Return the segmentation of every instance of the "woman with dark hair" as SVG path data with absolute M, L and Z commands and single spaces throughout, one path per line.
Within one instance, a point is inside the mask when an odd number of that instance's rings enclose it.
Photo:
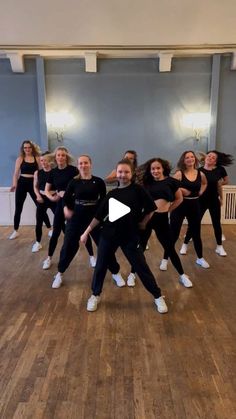
M 152 199 L 142 187 L 132 182 L 133 172 L 133 164 L 127 159 L 123 159 L 117 165 L 116 176 L 120 185 L 108 193 L 100 205 L 94 217 L 85 231 L 81 236 L 81 242 L 85 244 L 88 236 L 103 220 L 103 226 L 98 248 L 97 260 L 92 283 L 92 294 L 87 303 L 87 311 L 96 311 L 99 302 L 107 269 L 110 261 L 119 246 L 120 247 L 131 265 L 132 265 L 139 276 L 145 288 L 153 295 L 155 304 L 159 313 L 166 313 L 168 310 L 165 301 L 150 269 L 146 262 L 143 252 L 139 245 L 139 226 L 144 228 L 146 223 L 152 214 L 156 207 Z M 109 221 L 109 201 L 110 197 L 116 199 L 130 208 L 130 212 L 113 222 Z
M 123 159 L 127 159 L 132 163 L 133 167 L 133 173 L 134 173 L 132 181 L 133 180 L 135 180 L 135 172 L 137 168 L 138 164 L 137 152 L 134 150 L 128 150 L 124 153 L 123 158 Z M 110 183 L 112 183 L 117 182 L 116 171 L 116 169 L 115 169 L 105 178 L 105 182 L 109 184 Z
M 154 158 L 149 160 L 147 164 L 143 179 L 144 188 L 148 191 L 155 203 L 157 208 L 147 225 L 145 230 L 141 235 L 141 245 L 144 250 L 153 229 L 154 230 L 157 238 L 169 256 L 173 265 L 180 276 L 179 280 L 182 285 L 188 288 L 192 287 L 192 283 L 189 278 L 184 272 L 180 259 L 175 249 L 171 234 L 168 215 L 182 203 L 183 197 L 180 187 L 180 182 L 172 177 L 169 176 L 171 169 L 169 162 L 160 158 Z
M 15 191 L 15 203 L 14 226 L 14 231 L 9 237 L 10 240 L 17 238 L 19 235 L 18 231 L 20 223 L 21 215 L 23 208 L 24 203 L 28 192 L 36 205 L 37 205 L 36 197 L 33 186 L 34 173 L 38 168 L 40 163 L 39 160 L 40 151 L 38 146 L 30 140 L 24 140 L 21 146 L 20 150 L 20 154 L 16 160 L 14 173 L 13 178 L 13 182 L 10 191 L 13 192 Z M 44 220 L 47 227 L 50 228 L 51 226 L 48 216 L 45 213 Z
M 196 251 L 197 257 L 196 263 L 203 268 L 209 268 L 209 264 L 203 257 L 202 242 L 200 232 L 201 223 L 199 197 L 203 194 L 207 186 L 206 176 L 198 168 L 198 161 L 194 152 L 192 151 L 185 151 L 180 158 L 177 165 L 178 169 L 173 177 L 180 182 L 180 186 L 183 196 L 183 202 L 175 209 L 171 212 L 170 219 L 170 223 L 171 231 L 174 243 L 178 240 L 182 224 L 185 216 L 191 229 L 195 251 Z M 167 270 L 167 264 L 169 255 L 166 250 L 160 266 L 160 270 Z
M 232 164 L 234 160 L 232 155 L 223 153 L 216 150 L 212 150 L 207 153 L 205 159 L 204 166 L 199 169 L 206 176 L 207 182 L 207 187 L 205 191 L 201 196 L 199 201 L 200 203 L 200 215 L 201 220 L 208 208 L 210 215 L 217 245 L 215 252 L 220 256 L 226 256 L 227 254 L 222 244 L 221 214 L 222 197 L 222 186 L 228 183 L 228 176 L 224 166 L 228 166 Z M 191 237 L 191 230 L 189 226 L 182 246 L 179 252 L 183 255 L 187 253 L 187 249 L 188 243 Z
M 62 278 L 64 273 L 71 263 L 79 248 L 79 243 L 80 237 L 91 221 L 95 214 L 99 204 L 106 194 L 106 189 L 104 181 L 100 178 L 92 175 L 92 165 L 91 158 L 87 155 L 81 155 L 78 159 L 78 166 L 79 174 L 70 181 L 63 198 L 64 202 L 64 213 L 67 220 L 64 240 L 60 255 L 58 266 L 58 271 L 54 278 L 52 285 L 53 289 L 59 288 L 62 284 Z M 110 261 L 109 268 L 115 281 L 122 280 L 124 281 L 119 272 L 120 267 L 114 255 L 113 256 Z M 91 233 L 91 235 L 98 246 L 100 234 L 100 229 L 96 228 Z

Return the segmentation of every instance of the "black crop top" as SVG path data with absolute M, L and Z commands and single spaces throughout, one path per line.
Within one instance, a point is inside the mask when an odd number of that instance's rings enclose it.
M 180 187 L 188 190 L 189 192 L 190 190 L 190 196 L 189 194 L 186 198 L 198 197 L 201 186 L 201 174 L 199 170 L 197 172 L 197 176 L 195 180 L 191 181 L 185 176 L 183 172 L 181 172 L 182 174 L 182 179 L 180 182 Z
M 34 156 L 34 162 L 26 162 L 23 158 L 23 160 L 20 167 L 21 175 L 33 175 L 36 170 L 38 170 L 38 164 Z
M 162 199 L 166 200 L 168 202 L 173 202 L 175 198 L 175 194 L 176 192 L 180 187 L 180 181 L 169 176 L 165 178 L 166 179 L 156 181 L 154 180 L 149 184 L 144 186 L 145 187 L 153 199 L 153 200 Z

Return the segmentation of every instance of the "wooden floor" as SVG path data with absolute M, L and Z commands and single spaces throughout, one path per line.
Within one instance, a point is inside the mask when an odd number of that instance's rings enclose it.
M 57 290 L 50 289 L 52 278 L 56 271 L 57 251 L 52 268 L 44 272 L 40 267 L 45 256 L 48 241 L 46 233 L 43 241 L 44 249 L 35 254 L 30 253 L 34 234 L 32 227 L 21 227 L 20 237 L 13 241 L 6 240 L 12 229 L 0 226 L 1 300 L 0 344 L 0 418 L 28 418 L 145 419 L 191 419 L 236 418 L 236 226 L 223 226 L 227 241 L 223 244 L 228 253 L 226 259 L 215 255 L 215 244 L 211 226 L 202 226 L 205 249 L 205 257 L 212 266 L 206 271 L 195 264 L 195 255 L 191 244 L 188 256 L 181 256 L 185 269 L 194 283 L 194 289 L 184 289 L 178 282 L 178 275 L 170 265 L 167 272 L 160 272 L 158 267 L 162 251 L 153 236 L 150 242 L 150 250 L 146 252 L 147 259 L 158 279 L 169 308 L 169 314 L 161 315 L 155 310 L 152 298 L 139 283 L 133 290 L 128 288 L 118 289 L 107 275 L 101 303 L 97 312 L 88 314 L 86 304 L 90 291 L 92 270 L 88 265 L 88 257 L 84 249 L 81 250 L 64 276 L 65 285 Z M 129 266 L 118 251 L 123 274 L 127 275 Z

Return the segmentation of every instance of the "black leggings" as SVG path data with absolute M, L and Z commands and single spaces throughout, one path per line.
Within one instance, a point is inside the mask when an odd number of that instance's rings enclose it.
M 94 211 L 89 217 L 88 214 L 84 217 L 79 217 L 75 214 L 72 219 L 67 222 L 66 227 L 64 240 L 62 248 L 60 253 L 60 257 L 58 265 L 58 270 L 60 273 L 64 273 L 68 267 L 75 256 L 79 248 L 79 241 L 82 234 L 86 229 L 90 223 L 94 215 Z M 115 254 L 113 254 L 109 262 L 109 266 L 108 267 L 112 274 L 116 274 L 120 271 L 120 266 L 116 259 Z M 90 233 L 97 247 L 100 239 L 100 227 L 97 227 Z
M 201 220 L 208 208 L 211 218 L 217 245 L 222 245 L 222 238 L 221 217 L 221 206 L 220 202 L 218 198 L 216 199 L 209 200 L 202 198 L 201 197 L 199 201 L 200 203 L 200 212 Z M 184 242 L 187 245 L 192 235 L 191 232 L 190 228 L 188 227 Z
M 145 250 L 148 240 L 150 237 L 152 230 L 154 230 L 157 238 L 160 243 L 164 249 L 168 254 L 172 263 L 179 275 L 182 275 L 184 272 L 180 259 L 175 249 L 171 233 L 168 216 L 168 212 L 160 213 L 155 212 L 151 219 L 148 223 L 146 228 L 141 234 L 141 247 Z
M 106 238 L 101 235 L 98 247 L 97 262 L 94 273 L 92 284 L 92 291 L 95 296 L 101 295 L 102 290 L 104 281 L 109 264 L 118 247 L 122 247 L 121 248 L 124 254 L 139 276 L 145 288 L 153 295 L 155 299 L 161 297 L 161 291 L 156 282 L 155 278 L 147 264 L 145 257 L 141 248 L 139 244 L 139 240 L 137 237 L 133 237 L 127 242 L 121 242 L 115 238 L 109 239 Z
M 37 204 L 36 196 L 33 189 L 33 178 L 31 178 L 20 176 L 18 180 L 17 186 L 15 194 L 15 204 L 14 225 L 14 230 L 18 230 L 20 223 L 21 215 L 23 208 L 24 203 L 28 192 L 29 193 L 36 206 Z M 43 220 L 48 228 L 52 227 L 51 226 L 47 213 L 45 213 L 44 216 Z
M 56 203 L 49 200 L 46 196 L 42 195 L 44 202 L 42 203 L 37 202 L 36 219 L 36 228 L 35 226 L 36 240 L 38 242 L 40 242 L 42 237 L 42 229 L 43 221 L 47 212 L 47 209 L 51 209 L 54 215 L 55 213 Z
M 179 237 L 180 232 L 183 221 L 186 216 L 189 225 L 191 229 L 193 240 L 195 250 L 198 258 L 202 258 L 203 254 L 202 253 L 202 244 L 200 232 L 201 224 L 200 210 L 199 199 L 198 198 L 194 199 L 184 199 L 182 203 L 174 210 L 172 212 L 170 216 L 170 226 L 174 245 Z M 169 254 L 166 250 L 164 253 L 164 258 L 168 260 Z

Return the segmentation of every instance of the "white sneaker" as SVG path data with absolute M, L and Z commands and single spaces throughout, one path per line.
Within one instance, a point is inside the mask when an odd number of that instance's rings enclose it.
M 168 264 L 168 260 L 166 259 L 162 259 L 160 265 L 160 270 L 165 271 L 167 271 Z
M 135 274 L 131 272 L 128 276 L 127 281 L 127 285 L 130 287 L 134 287 L 135 285 Z
M 96 258 L 94 256 L 90 256 L 89 259 L 90 266 L 93 268 L 95 268 L 96 264 Z
M 207 268 L 211 267 L 210 266 L 207 261 L 203 258 L 198 258 L 196 261 L 196 263 L 202 267 L 207 269 Z
M 32 253 L 38 252 L 41 248 L 42 250 L 42 245 L 38 242 L 37 241 L 33 244 L 32 249 Z
M 92 295 L 88 300 L 87 305 L 87 311 L 88 311 L 92 312 L 97 310 L 98 303 L 100 302 L 100 296 L 96 296 Z
M 180 250 L 180 254 L 182 255 L 186 255 L 187 253 L 188 244 L 183 243 Z
M 222 241 L 225 241 L 226 239 L 225 235 L 222 233 Z
M 219 255 L 222 256 L 227 256 L 227 254 L 225 250 L 222 245 L 217 245 L 215 252 Z
M 62 275 L 59 271 L 54 278 L 54 280 L 52 284 L 52 288 L 56 289 L 61 287 L 62 283 L 63 283 L 62 279 Z
M 43 265 L 43 269 L 46 270 L 50 268 L 51 264 L 51 259 L 48 255 L 47 259 L 44 260 Z
M 160 296 L 160 297 L 154 300 L 157 307 L 158 312 L 164 314 L 162 313 L 166 313 L 168 312 L 168 308 L 165 302 L 164 296 Z
M 183 286 L 187 288 L 191 288 L 193 285 L 189 278 L 186 274 L 181 274 L 183 275 L 180 275 L 179 281 Z
M 48 232 L 48 237 L 51 238 L 53 233 L 53 231 L 51 228 Z
M 120 273 L 119 271 L 117 274 L 112 274 L 112 277 L 118 287 L 124 287 L 126 284 L 123 278 Z
M 14 230 L 10 236 L 9 237 L 10 240 L 16 239 L 19 235 L 18 231 Z

